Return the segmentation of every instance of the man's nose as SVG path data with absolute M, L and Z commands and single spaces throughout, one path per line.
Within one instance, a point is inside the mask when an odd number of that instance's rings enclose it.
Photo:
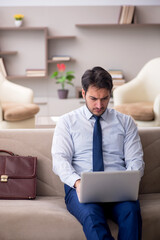
M 101 100 L 97 100 L 97 108 L 101 108 L 102 106 Z

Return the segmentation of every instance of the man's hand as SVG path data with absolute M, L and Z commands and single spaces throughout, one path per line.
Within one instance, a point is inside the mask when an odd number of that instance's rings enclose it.
M 75 182 L 74 186 L 76 189 L 77 195 L 79 200 L 80 196 L 80 186 L 81 180 L 79 179 Z

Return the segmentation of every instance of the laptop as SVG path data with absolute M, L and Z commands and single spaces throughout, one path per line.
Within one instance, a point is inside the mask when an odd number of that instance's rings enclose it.
M 140 172 L 138 171 L 115 171 L 111 172 L 86 172 L 82 173 L 81 177 L 81 181 L 80 192 L 79 200 L 81 203 L 98 202 L 109 202 L 130 201 L 134 201 L 138 199 L 139 185 L 141 177 L 140 176 Z

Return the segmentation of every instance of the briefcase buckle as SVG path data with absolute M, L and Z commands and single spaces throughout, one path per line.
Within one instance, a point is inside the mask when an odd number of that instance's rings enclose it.
M 1 175 L 1 182 L 5 183 L 8 182 L 8 175 Z

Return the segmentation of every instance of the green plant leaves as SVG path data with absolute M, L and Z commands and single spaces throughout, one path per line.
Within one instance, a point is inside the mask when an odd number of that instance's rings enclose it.
M 57 82 L 60 83 L 62 83 L 66 81 L 66 77 L 65 76 L 61 76 L 63 77 L 57 78 Z
M 72 79 L 76 78 L 73 76 L 75 75 L 67 75 L 66 78 L 67 80 L 72 81 Z
M 57 71 L 55 71 L 51 76 L 51 78 L 55 78 L 56 80 L 56 84 L 61 84 L 63 90 L 64 89 L 66 83 L 67 84 L 74 86 L 74 85 L 71 81 L 76 77 L 73 75 L 74 73 L 73 71 L 69 71 L 64 74 L 66 75 L 63 75 L 59 76 L 59 72 Z
M 51 78 L 54 78 L 58 76 L 58 71 L 54 72 L 51 76 Z

